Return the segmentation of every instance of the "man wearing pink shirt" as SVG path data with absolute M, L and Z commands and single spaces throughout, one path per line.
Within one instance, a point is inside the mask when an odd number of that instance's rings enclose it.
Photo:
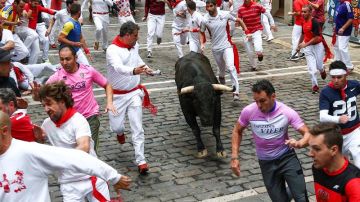
M 285 181 L 288 185 L 292 196 L 296 202 L 304 202 L 308 201 L 304 177 L 300 163 L 293 148 L 302 148 L 307 146 L 310 135 L 308 128 L 299 116 L 297 112 L 280 102 L 276 101 L 275 89 L 271 83 L 267 80 L 262 80 L 254 84 L 252 88 L 253 95 L 255 102 L 247 106 L 242 110 L 239 118 L 233 130 L 232 137 L 232 150 L 231 167 L 234 173 L 238 176 L 240 175 L 239 150 L 244 130 L 250 125 L 256 148 L 256 151 L 265 186 L 272 201 L 290 201 L 290 197 L 286 192 Z M 298 140 L 289 137 L 288 130 L 289 124 L 304 137 Z
M 93 141 L 94 139 L 94 143 L 95 151 L 97 151 L 98 143 L 98 137 L 100 122 L 98 117 L 99 113 L 99 106 L 95 99 L 95 97 L 92 88 L 93 84 L 95 83 L 104 88 L 105 88 L 107 101 L 105 112 L 109 111 L 109 110 L 116 114 L 117 114 L 115 109 L 113 105 L 113 93 L 112 89 L 111 84 L 108 83 L 107 79 L 94 68 L 92 66 L 76 63 L 76 53 L 74 49 L 67 45 L 65 45 L 60 48 L 59 52 L 60 62 L 62 68 L 56 72 L 48 79 L 47 83 L 51 83 L 62 80 L 70 87 L 72 93 L 72 97 L 74 101 L 74 108 L 81 114 L 86 118 L 89 123 Z

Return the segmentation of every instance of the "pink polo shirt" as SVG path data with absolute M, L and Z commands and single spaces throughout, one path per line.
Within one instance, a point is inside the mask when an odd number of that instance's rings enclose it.
M 100 86 L 105 88 L 107 83 L 107 79 L 100 73 L 92 67 L 83 64 L 79 64 L 79 69 L 74 73 L 68 73 L 62 68 L 57 71 L 50 77 L 46 83 L 51 83 L 57 81 L 63 80 L 71 89 L 72 95 L 74 102 L 74 108 L 86 118 L 87 118 L 93 115 L 99 114 L 99 106 L 96 101 L 94 95 L 92 87 L 94 82 Z

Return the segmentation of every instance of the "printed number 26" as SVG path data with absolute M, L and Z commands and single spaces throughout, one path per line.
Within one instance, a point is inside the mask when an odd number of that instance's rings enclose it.
M 347 102 L 346 102 L 342 100 L 335 101 L 333 104 L 333 107 L 336 108 L 340 107 L 342 108 L 334 111 L 334 116 L 339 116 L 344 115 L 346 111 L 349 118 L 349 121 L 352 121 L 356 119 L 357 115 L 356 100 L 356 96 L 349 98 Z

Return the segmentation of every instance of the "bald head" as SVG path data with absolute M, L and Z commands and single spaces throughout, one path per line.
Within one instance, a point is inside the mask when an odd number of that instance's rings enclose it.
M 4 126 L 8 126 L 6 127 L 10 128 L 10 119 L 7 113 L 5 113 L 2 111 L 0 111 L 0 127 L 2 128 Z

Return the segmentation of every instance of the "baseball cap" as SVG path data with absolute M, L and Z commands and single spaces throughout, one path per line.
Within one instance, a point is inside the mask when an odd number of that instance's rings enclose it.
M 11 59 L 13 55 L 10 51 L 6 50 L 5 50 L 1 48 L 2 44 L 0 42 L 0 62 L 9 62 Z

